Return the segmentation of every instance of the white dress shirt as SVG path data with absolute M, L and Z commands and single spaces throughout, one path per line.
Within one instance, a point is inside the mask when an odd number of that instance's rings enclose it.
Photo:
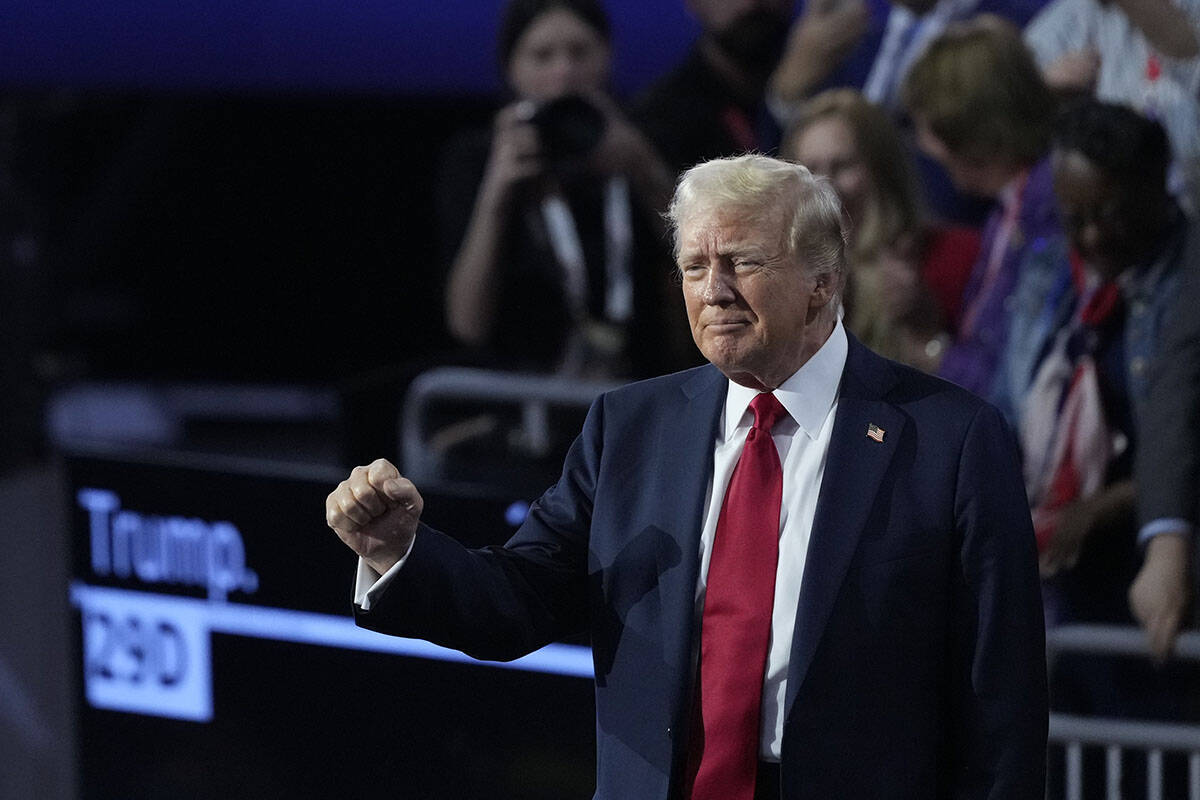
M 806 363 L 773 392 L 789 414 L 778 422 L 771 434 L 782 464 L 783 478 L 779 549 L 771 630 L 762 696 L 760 758 L 771 761 L 780 761 L 788 666 L 802 577 L 837 405 L 837 394 L 848 351 L 847 335 L 839 318 L 830 337 Z M 714 447 L 714 468 L 708 487 L 699 543 L 701 564 L 695 596 L 695 625 L 699 628 L 704 602 L 707 572 L 716 528 L 726 489 L 754 419 L 748 405 L 758 392 L 730 381 Z M 355 602 L 366 610 L 403 567 L 404 558 L 381 577 L 360 558 L 355 589 Z
M 788 667 L 801 582 L 837 405 L 837 394 L 848 351 L 847 338 L 840 319 L 825 344 L 795 373 L 773 392 L 789 414 L 778 422 L 771 434 L 779 455 L 783 473 L 779 549 L 770 640 L 762 696 L 760 759 L 780 761 Z M 748 406 L 758 391 L 730 382 L 714 448 L 714 469 L 706 501 L 700 542 L 701 568 L 696 593 L 695 621 L 698 628 L 702 614 L 707 574 L 717 523 L 728 484 L 755 416 Z

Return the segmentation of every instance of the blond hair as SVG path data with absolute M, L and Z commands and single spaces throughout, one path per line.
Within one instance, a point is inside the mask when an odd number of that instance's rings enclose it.
M 955 155 L 988 162 L 1004 159 L 1024 166 L 1038 161 L 1048 148 L 1056 104 L 1017 28 L 997 16 L 981 15 L 970 20 L 947 27 L 912 66 L 902 86 L 902 100 L 912 116 L 923 118 L 936 137 Z
M 675 254 L 679 252 L 679 229 L 685 220 L 695 214 L 718 209 L 733 211 L 751 219 L 767 217 L 777 209 L 785 209 L 786 228 L 782 233 L 790 255 L 798 258 L 812 275 L 835 274 L 840 282 L 845 273 L 846 255 L 846 237 L 841 203 L 828 179 L 816 177 L 802 165 L 758 154 L 714 159 L 694 166 L 681 175 L 666 214 L 672 234 Z

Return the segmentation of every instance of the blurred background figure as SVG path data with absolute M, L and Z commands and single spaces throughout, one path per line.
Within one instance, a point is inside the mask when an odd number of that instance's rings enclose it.
M 779 126 L 767 111 L 764 92 L 786 42 L 795 0 L 686 0 L 687 7 L 701 25 L 701 33 L 683 63 L 653 83 L 638 101 L 634 115 L 676 173 L 710 158 L 752 151 L 772 152 L 779 142 Z
M 1107 552 L 1119 547 L 1120 556 L 1092 574 L 1076 576 L 1085 581 L 1068 594 L 1062 614 L 1074 619 L 1128 619 L 1125 594 L 1136 568 L 1132 469 L 1148 394 L 1148 367 L 1161 347 L 1166 311 L 1186 265 L 1200 256 L 1200 237 L 1166 190 L 1166 174 L 1171 152 L 1162 126 L 1125 107 L 1089 101 L 1067 112 L 1056 129 L 1053 160 L 1056 192 L 1072 248 L 1071 302 L 1038 369 L 1020 416 L 1035 525 L 1043 548 L 1043 572 L 1049 576 L 1076 565 L 1087 543 Z
M 465 132 L 445 148 L 438 190 L 438 208 L 447 272 L 444 291 L 446 329 L 464 350 L 454 359 L 476 367 L 600 383 L 647 377 L 693 365 L 699 357 L 688 338 L 662 214 L 676 175 L 608 93 L 611 66 L 610 21 L 598 0 L 510 0 L 501 14 L 497 48 L 508 100 L 486 130 Z M 428 417 L 428 452 L 443 476 L 526 491 L 552 482 L 582 419 L 582 409 L 497 400 L 490 395 L 490 377 L 478 374 L 475 396 L 442 403 Z
M 1200 195 L 1200 3 L 1193 0 L 1052 0 L 1027 27 L 1025 36 L 1051 88 L 1065 95 L 1092 95 L 1101 100 L 1127 105 L 1163 124 L 1172 140 L 1173 162 L 1168 184 L 1191 214 L 1200 209 L 1196 202 Z
M 979 234 L 970 228 L 934 226 L 925 218 L 911 160 L 888 113 L 851 88 L 825 91 L 810 100 L 784 139 L 782 154 L 809 167 L 814 173 L 831 178 L 849 218 L 849 274 L 844 298 L 845 324 L 860 340 L 878 352 L 927 371 L 936 371 L 957 319 L 959 299 L 979 248 Z
M 795 120 L 807 98 L 826 88 L 854 87 L 906 127 L 899 90 L 913 63 L 948 25 L 966 20 L 980 13 L 992 13 L 1022 27 L 1041 7 L 1046 0 L 809 0 L 790 32 L 787 48 L 770 80 L 768 99 L 773 114 L 785 123 Z M 957 190 L 941 165 L 915 149 L 906 136 L 906 144 L 914 151 L 918 180 L 930 212 L 938 218 L 978 226 L 990 208 L 986 201 Z
M 1180 622 L 1188 559 L 1179 546 L 1187 540 L 1171 527 L 1163 528 L 1140 587 L 1130 591 L 1140 564 L 1132 469 L 1148 422 L 1149 366 L 1162 350 L 1170 306 L 1178 292 L 1181 275 L 1200 263 L 1200 234 L 1167 191 L 1167 175 L 1171 152 L 1163 126 L 1125 107 L 1088 100 L 1066 112 L 1055 127 L 1053 159 L 1055 189 L 1072 249 L 1071 297 L 1021 410 L 1020 424 L 1027 483 L 1040 550 L 1048 624 L 1087 622 L 1130 624 L 1140 619 L 1152 635 L 1153 652 L 1162 660 Z M 1153 670 L 1138 661 L 1075 657 L 1059 662 L 1054 674 L 1053 706 L 1070 712 L 1175 720 L 1186 719 L 1197 682 L 1185 672 Z
M 658 333 L 667 313 L 669 262 L 658 218 L 675 178 L 646 138 L 624 116 L 606 94 L 611 59 L 609 22 L 601 4 L 592 0 L 512 0 L 503 12 L 498 45 L 501 66 L 513 100 L 499 111 L 490 130 L 465 136 L 447 150 L 439 206 L 448 253 L 453 252 L 445 291 L 446 325 L 455 339 L 478 353 L 488 366 L 598 377 L 649 376 L 669 367 L 672 354 L 653 344 L 671 341 Z
M 1065 241 L 1054 198 L 1048 149 L 1055 104 L 1015 27 L 995 17 L 984 16 L 948 28 L 915 63 L 904 84 L 903 99 L 913 119 L 919 146 L 943 165 L 960 191 L 997 200 L 984 228 L 979 255 L 963 293 L 958 328 L 940 367 L 940 374 L 995 403 L 1011 419 L 1015 418 L 1015 402 L 1029 385 L 1035 359 L 1052 332 L 1050 326 L 1069 277 Z

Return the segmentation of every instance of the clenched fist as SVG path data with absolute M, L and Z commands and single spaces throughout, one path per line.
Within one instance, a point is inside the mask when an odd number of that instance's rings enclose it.
M 348 477 L 326 498 L 326 521 L 330 528 L 376 572 L 383 574 L 407 554 L 412 544 L 423 507 L 423 500 L 412 482 L 401 476 L 396 467 L 385 459 L 377 459 L 368 466 L 356 466 Z

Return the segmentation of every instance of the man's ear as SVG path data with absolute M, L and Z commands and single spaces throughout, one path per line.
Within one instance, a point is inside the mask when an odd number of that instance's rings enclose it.
M 810 297 L 810 309 L 817 309 L 822 308 L 829 304 L 840 292 L 842 281 L 840 272 L 826 272 L 815 276 L 815 285 Z

